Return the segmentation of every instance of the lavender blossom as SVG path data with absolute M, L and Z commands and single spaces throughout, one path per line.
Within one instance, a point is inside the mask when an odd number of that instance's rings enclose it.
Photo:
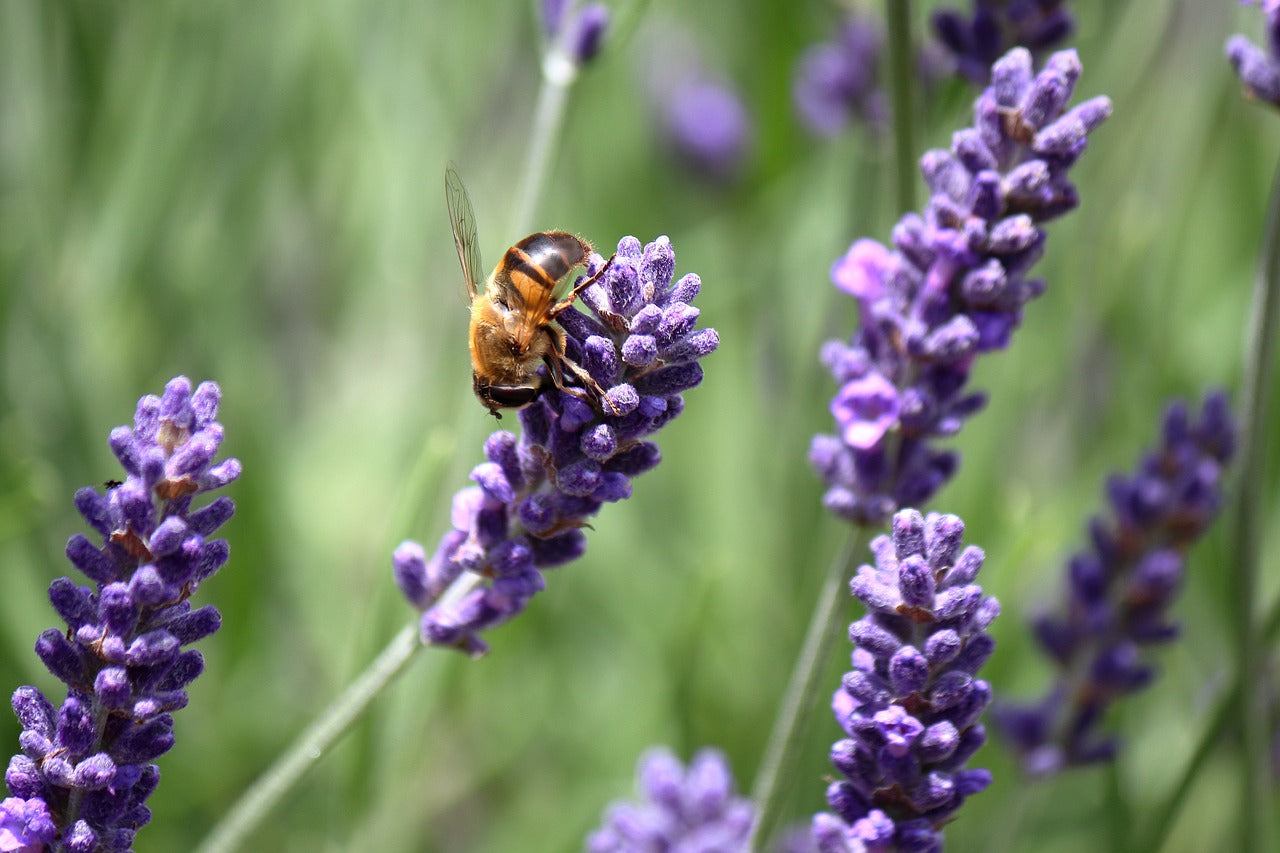
M 1023 306 L 1044 291 L 1044 281 L 1026 277 L 1043 252 L 1046 235 L 1038 225 L 1070 211 L 1079 201 L 1067 173 L 1086 148 L 1087 136 L 1110 114 L 1111 102 L 1102 96 L 1065 109 L 1082 68 L 1074 51 L 1058 52 L 1033 76 L 1030 53 L 1019 47 L 993 66 L 993 83 L 975 102 L 975 126 L 955 133 L 950 151 L 934 150 L 922 157 L 921 168 L 932 195 L 923 215 L 908 213 L 893 231 L 894 251 L 871 239 L 858 240 L 832 268 L 833 283 L 857 300 L 861 326 L 849 342 L 826 343 L 822 358 L 841 387 L 830 405 L 839 433 L 814 437 L 809 457 L 828 487 L 823 502 L 835 514 L 858 525 L 882 525 L 898 507 L 924 503 L 952 476 L 958 465 L 958 455 L 935 447 L 933 440 L 953 435 L 985 404 L 985 394 L 965 389 L 976 356 L 1006 347 L 1021 318 Z
M 1207 395 L 1196 421 L 1182 402 L 1172 404 L 1164 414 L 1161 444 L 1142 459 L 1132 476 L 1112 476 L 1106 487 L 1112 517 L 1095 517 L 1089 525 L 1090 545 L 1067 562 L 1063 606 L 1034 620 L 1033 628 L 1041 647 L 1058 669 L 1058 679 L 1041 701 L 1025 705 L 1003 704 L 996 712 L 997 726 L 1021 757 L 1026 771 L 1037 774 L 1053 773 L 1067 766 L 1110 760 L 1117 753 L 1118 741 L 1097 731 L 1113 700 L 1146 687 L 1155 676 L 1155 669 L 1143 659 L 1142 647 L 1172 641 L 1179 631 L 1167 615 L 1183 580 L 1186 550 L 1202 536 L 1221 508 L 1223 469 L 1233 453 L 1236 429 L 1224 394 L 1217 392 Z
M 967 15 L 953 8 L 935 11 L 932 21 L 934 31 L 947 51 L 954 57 L 958 72 L 980 86 L 989 83 L 992 63 L 1012 48 L 1022 46 L 1037 55 L 1064 42 L 1074 31 L 1073 17 L 1065 10 L 1065 0 L 974 0 L 972 15 Z
M 1257 1 L 1262 7 L 1266 17 L 1267 51 L 1259 48 L 1243 35 L 1235 35 L 1229 38 L 1226 44 L 1226 53 L 1233 67 L 1243 83 L 1248 95 L 1280 107 L 1280 0 L 1241 0 L 1250 5 Z
M 746 851 L 755 809 L 748 800 L 734 796 L 733 778 L 724 756 L 716 750 L 705 749 L 695 755 L 686 770 L 670 751 L 656 748 L 642 757 L 637 772 L 637 786 L 642 798 L 640 803 L 617 802 L 610 806 L 603 826 L 588 838 L 586 848 L 592 853 L 737 853 Z
M 105 497 L 88 487 L 75 494 L 76 507 L 103 539 L 100 548 L 78 533 L 67 542 L 66 555 L 94 584 L 93 590 L 61 577 L 48 588 L 52 605 L 68 626 L 43 632 L 35 650 L 50 671 L 67 685 L 67 696 L 58 709 L 34 686 L 19 687 L 11 703 L 22 726 L 21 751 L 9 763 L 4 779 L 13 796 L 0 803 L 0 849 L 86 852 L 131 850 L 134 833 L 151 818 L 144 803 L 160 779 L 154 760 L 174 745 L 172 712 L 187 705 L 186 686 L 203 671 L 203 658 L 197 650 L 182 648 L 218 630 L 222 617 L 212 605 L 193 610 L 189 598 L 229 557 L 226 541 L 207 538 L 233 514 L 233 502 L 224 495 L 197 509 L 192 506 L 195 496 L 224 487 L 241 474 L 238 460 L 214 461 L 224 433 L 216 419 L 221 390 L 210 381 L 193 390 L 187 378 L 171 379 L 162 397 L 144 396 L 138 403 L 133 426 L 113 429 L 109 444 L 128 475 L 124 482 L 109 486 Z
M 975 676 L 995 648 L 986 630 L 999 613 L 999 603 L 974 582 L 984 560 L 984 551 L 972 545 L 960 550 L 965 526 L 958 517 L 905 509 L 893 516 L 892 536 L 880 535 L 871 544 L 876 566 L 863 565 L 851 583 L 851 592 L 867 606 L 867 615 L 850 626 L 854 665 L 833 697 L 832 710 L 848 737 L 832 746 L 831 761 L 844 777 L 828 786 L 827 799 L 832 812 L 815 816 L 812 837 L 821 853 L 864 851 L 941 851 L 941 827 L 952 819 L 965 799 L 990 785 L 991 775 L 986 769 L 965 769 L 967 761 L 985 741 L 985 728 L 977 721 L 991 698 L 990 686 Z
M 591 314 L 569 309 L 558 318 L 567 335 L 567 356 L 587 370 L 605 391 L 614 411 L 603 415 L 574 394 L 551 390 L 520 412 L 521 436 L 498 430 L 485 442 L 486 461 L 471 471 L 476 486 L 459 491 L 453 501 L 452 526 L 430 558 L 417 542 L 403 542 L 393 557 L 394 576 L 406 598 L 423 612 L 421 626 L 424 643 L 458 648 L 475 656 L 488 650 L 478 634 L 515 616 L 545 584 L 542 571 L 578 559 L 585 551 L 584 525 L 604 505 L 630 496 L 632 479 L 659 463 L 658 445 L 646 439 L 683 411 L 683 393 L 702 382 L 700 360 L 719 345 L 716 330 L 696 328 L 700 312 L 690 304 L 702 286 L 699 277 L 691 272 L 673 283 L 675 260 L 670 241 L 664 236 L 643 247 L 633 236 L 620 240 L 615 258 L 601 280 L 584 290 L 580 300 Z M 442 594 L 466 573 L 468 583 L 484 583 L 455 601 Z M 604 259 L 593 254 L 587 273 L 598 271 Z
M 883 39 L 881 31 L 871 20 L 851 15 L 845 19 L 836 39 L 809 47 L 802 55 L 798 63 L 792 90 L 795 107 L 802 122 L 814 135 L 830 137 L 839 133 L 855 120 L 877 130 L 887 121 L 888 107 L 885 92 L 878 86 L 877 73 Z
M 575 67 L 580 67 L 590 62 L 599 52 L 610 20 L 607 7 L 599 3 L 588 3 L 579 9 L 567 0 L 541 0 L 540 13 L 544 32 L 555 46 L 557 53 L 567 60 Z

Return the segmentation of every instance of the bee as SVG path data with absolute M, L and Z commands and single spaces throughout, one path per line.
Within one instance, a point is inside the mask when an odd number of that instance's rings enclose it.
M 503 408 L 519 409 L 535 401 L 549 385 L 587 400 L 598 412 L 607 401 L 604 392 L 588 372 L 565 355 L 566 335 L 554 322 L 571 305 L 582 291 L 600 278 L 613 262 L 612 256 L 594 275 L 587 276 L 558 301 L 554 293 L 573 269 L 586 264 L 593 250 L 591 244 L 563 230 L 533 233 L 508 249 L 480 288 L 482 269 L 477 243 L 474 212 L 466 189 L 452 163 L 445 170 L 446 200 L 454 239 L 471 303 L 469 346 L 473 370 L 473 389 L 480 402 L 499 420 Z M 566 370 L 582 387 L 566 385 Z M 539 374 L 539 366 L 546 364 L 547 375 Z

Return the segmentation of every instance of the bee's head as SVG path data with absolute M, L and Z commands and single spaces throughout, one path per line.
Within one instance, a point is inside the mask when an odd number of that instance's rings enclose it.
M 541 385 L 493 385 L 485 378 L 473 372 L 473 390 L 477 397 L 497 419 L 501 419 L 500 408 L 519 409 L 533 402 L 540 395 Z

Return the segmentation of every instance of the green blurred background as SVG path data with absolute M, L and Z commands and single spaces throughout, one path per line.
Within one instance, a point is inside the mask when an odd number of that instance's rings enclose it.
M 201 644 L 208 670 L 194 685 L 137 850 L 186 851 L 302 726 L 413 616 L 390 581 L 389 552 L 405 536 L 434 545 L 492 423 L 470 394 L 463 292 L 442 198 L 442 164 L 452 158 L 468 180 L 489 262 L 521 235 L 508 232 L 538 82 L 534 8 L 497 0 L 264 0 L 236 3 L 0 0 L 0 564 L 0 685 L 35 684 L 62 697 L 31 651 L 37 633 L 57 622 L 43 590 L 66 572 L 65 539 L 86 529 L 70 502 L 76 488 L 118 476 L 105 436 L 173 374 L 221 382 L 227 453 L 243 460 L 236 516 L 224 529 L 233 559 L 199 594 L 224 613 L 224 630 Z M 839 12 L 830 2 L 653 3 L 612 7 L 654 29 L 615 39 L 577 85 L 537 220 L 609 246 L 625 234 L 671 236 L 680 272 L 701 273 L 703 319 L 723 340 L 683 416 L 662 435 L 664 464 L 638 481 L 633 499 L 602 510 L 583 561 L 554 573 L 526 614 L 491 634 L 492 655 L 475 663 L 448 651 L 423 654 L 359 726 L 272 815 L 247 850 L 562 851 L 578 849 L 609 800 L 632 793 L 634 761 L 649 744 L 722 747 L 748 790 L 822 576 L 848 534 L 820 509 L 821 486 L 805 460 L 811 434 L 830 429 L 831 381 L 816 359 L 821 340 L 852 330 L 854 307 L 828 284 L 827 268 L 856 236 L 886 238 L 895 219 L 889 141 L 856 130 L 817 143 L 798 126 L 789 97 L 794 61 L 807 44 L 831 37 Z M 1221 48 L 1232 31 L 1261 36 L 1261 14 L 1229 0 L 1079 1 L 1077 46 L 1085 68 L 1076 98 L 1109 93 L 1116 109 L 1075 172 L 1083 207 L 1049 228 L 1046 295 L 1031 307 L 1011 350 L 980 362 L 974 384 L 992 391 L 990 406 L 957 437 L 964 467 L 932 506 L 960 514 L 988 556 L 984 582 L 1005 606 L 987 676 L 1005 697 L 1043 688 L 1048 670 L 1028 640 L 1022 617 L 1058 594 L 1060 567 L 1101 498 L 1101 479 L 1150 444 L 1165 400 L 1240 382 L 1242 329 L 1280 133 L 1280 116 L 1244 101 Z M 1160 652 L 1164 677 L 1114 716 L 1128 743 L 1122 764 L 1027 787 L 997 742 L 978 755 L 996 779 L 946 831 L 950 850 L 1096 851 L 1168 791 L 1231 670 L 1227 553 L 1221 528 L 1196 550 L 1179 611 L 1188 639 Z M 739 182 L 717 188 L 680 171 L 664 152 L 643 92 L 645 39 L 680 29 L 699 44 L 706 66 L 739 86 L 756 127 L 750 159 Z M 1227 849 L 1236 819 L 1236 755 L 1226 748 L 1209 764 L 1165 850 Z M 967 124 L 972 89 L 950 80 L 920 105 L 920 152 Z M 825 712 L 811 738 L 795 816 L 820 809 L 835 723 Z M 0 741 L 16 751 L 17 722 L 0 713 Z M 1274 558 L 1262 583 L 1269 602 L 1277 590 Z M 848 657 L 843 644 L 829 679 L 834 690 Z M 934 3 L 914 3 L 917 34 Z

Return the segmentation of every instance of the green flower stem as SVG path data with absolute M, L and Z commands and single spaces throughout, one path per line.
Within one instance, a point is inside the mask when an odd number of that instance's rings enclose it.
M 1242 417 L 1239 494 L 1231 537 L 1235 571 L 1234 593 L 1239 696 L 1235 708 L 1242 749 L 1241 849 L 1247 853 L 1269 850 L 1269 757 L 1261 681 L 1262 645 L 1255 607 L 1262 529 L 1264 455 L 1271 370 L 1274 366 L 1277 290 L 1280 286 L 1280 169 L 1278 165 L 1270 197 L 1262 251 L 1255 280 L 1246 345 L 1241 413 Z
M 1242 754 L 1241 851 L 1264 851 L 1270 849 L 1267 768 L 1270 752 L 1266 745 L 1261 687 L 1261 651 L 1272 643 L 1280 629 L 1280 601 L 1275 602 L 1264 619 L 1254 619 L 1254 602 L 1257 592 L 1256 578 L 1260 558 L 1264 457 L 1270 373 L 1274 366 L 1280 292 L 1280 169 L 1278 165 L 1270 197 L 1262 253 L 1255 282 L 1247 336 L 1241 411 L 1240 472 L 1239 499 L 1231 536 L 1236 574 L 1232 597 L 1236 608 L 1236 671 L 1231 688 L 1224 694 L 1170 796 L 1154 815 L 1145 843 L 1136 849 L 1156 852 L 1163 846 L 1197 776 L 1228 726 L 1234 722 L 1240 737 Z
M 369 706 L 382 691 L 408 664 L 416 652 L 423 648 L 416 623 L 402 630 L 364 672 L 295 741 L 246 791 L 217 824 L 197 849 L 197 853 L 230 853 L 240 848 L 248 836 L 312 765 L 318 762 Z
M 830 567 L 816 603 L 802 649 L 792 673 L 758 773 L 752 795 L 758 811 L 750 846 L 755 853 L 762 851 L 776 829 L 789 793 L 794 789 L 800 749 L 819 696 L 829 694 L 832 686 L 822 681 L 833 643 L 839 637 L 845 636 L 848 587 L 857 555 L 865 549 L 867 534 L 860 530 L 852 536 L 843 551 Z
M 533 117 L 533 127 L 530 137 L 523 182 L 515 209 L 514 221 L 509 233 L 523 235 L 532 231 L 537 202 L 545 184 L 551 158 L 562 127 L 570 89 L 578 74 L 579 68 L 559 47 L 551 47 L 542 61 L 542 81 Z
M 896 199 L 899 213 L 915 209 L 914 194 L 916 175 L 915 169 L 916 147 L 914 139 L 912 91 L 913 75 L 910 26 L 910 0 L 886 0 L 886 16 L 888 36 L 888 55 L 897 184 Z

